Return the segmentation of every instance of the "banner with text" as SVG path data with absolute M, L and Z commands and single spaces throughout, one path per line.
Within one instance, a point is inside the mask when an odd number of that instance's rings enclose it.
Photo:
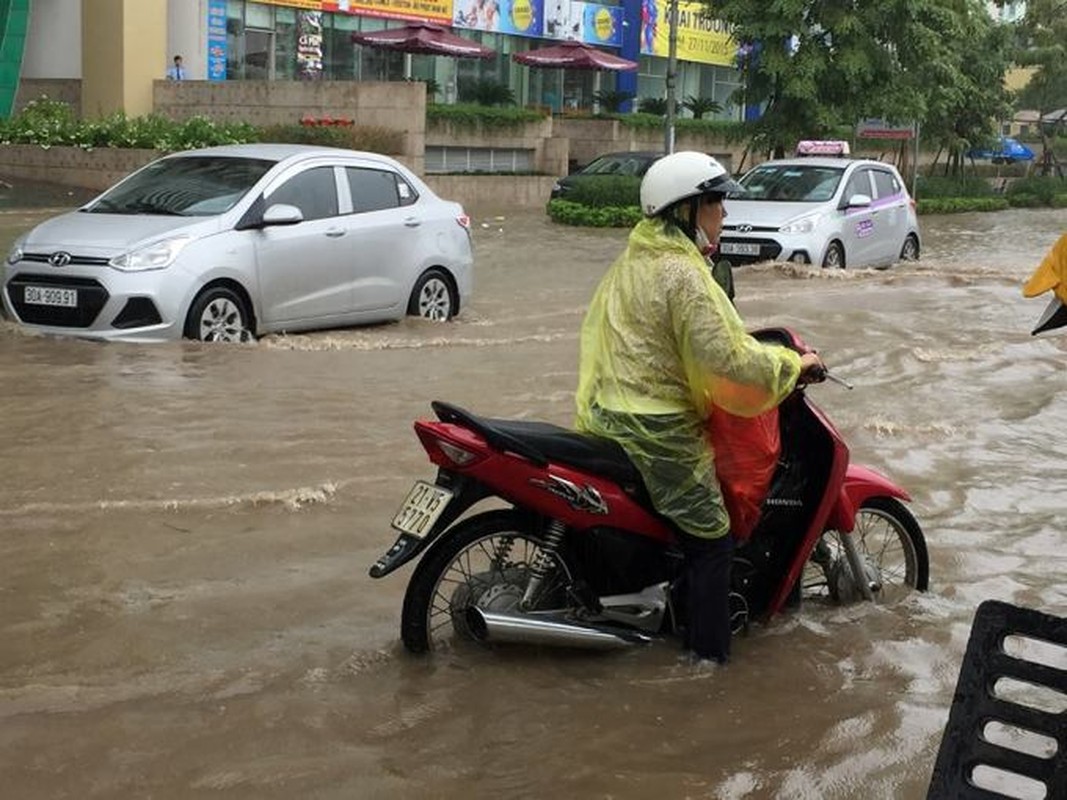
M 729 66 L 736 66 L 737 43 L 732 38 L 731 25 L 708 14 L 703 3 L 678 0 L 678 13 L 677 58 L 682 61 Z M 669 57 L 669 0 L 642 0 L 640 50 L 641 54 Z
M 257 0 L 268 4 L 291 7 L 303 10 L 352 14 L 406 20 L 429 21 L 447 23 L 451 21 L 452 13 L 452 0 Z
M 556 40 L 573 40 L 599 46 L 620 47 L 622 40 L 622 8 L 583 0 L 455 0 L 452 27 Z

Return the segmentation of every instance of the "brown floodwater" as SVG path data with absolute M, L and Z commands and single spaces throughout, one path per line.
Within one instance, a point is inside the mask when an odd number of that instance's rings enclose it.
M 853 459 L 885 473 L 908 489 L 930 547 L 931 590 L 893 605 L 805 606 L 739 638 L 731 666 L 707 673 L 679 662 L 673 643 L 608 655 L 522 649 L 463 650 L 428 659 L 410 658 L 397 643 L 400 607 L 410 566 L 379 582 L 366 570 L 393 540 L 388 521 L 413 480 L 434 475 L 410 427 L 436 397 L 488 415 L 569 423 L 573 410 L 579 321 L 599 276 L 621 247 L 626 232 L 559 228 L 535 213 L 475 217 L 476 296 L 455 324 L 421 322 L 276 337 L 245 346 L 103 344 L 30 335 L 0 321 L 0 795 L 13 798 L 648 798 L 924 798 L 975 607 L 990 597 L 1067 615 L 1062 491 L 1067 487 L 1067 337 L 1029 337 L 1044 300 L 1023 300 L 1020 285 L 1067 225 L 1061 210 L 923 217 L 923 261 L 885 271 L 812 269 L 770 264 L 736 271 L 739 306 L 748 323 L 796 327 L 856 390 L 825 384 L 810 390 L 850 443 Z M 45 213 L 9 210 L 0 214 L 2 247 Z

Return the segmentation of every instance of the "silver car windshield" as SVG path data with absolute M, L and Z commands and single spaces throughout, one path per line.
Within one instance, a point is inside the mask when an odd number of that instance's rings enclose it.
M 210 156 L 181 156 L 161 160 L 148 166 L 125 181 L 109 190 L 83 210 L 89 213 L 170 215 L 179 216 L 214 216 L 228 211 L 277 163 L 268 159 Z
M 770 164 L 756 167 L 739 181 L 747 191 L 739 199 L 762 201 L 802 202 L 824 202 L 832 199 L 844 173 L 844 168 L 809 165 L 776 165 Z

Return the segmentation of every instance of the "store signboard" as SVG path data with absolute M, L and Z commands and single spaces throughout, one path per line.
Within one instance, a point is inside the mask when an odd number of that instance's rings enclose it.
M 208 51 L 207 78 L 211 81 L 226 81 L 227 57 L 227 11 L 226 0 L 209 0 L 208 9 L 208 40 L 207 45 Z
M 355 14 L 368 16 L 406 20 L 433 21 L 446 24 L 451 20 L 453 0 L 257 0 L 273 5 L 287 6 L 303 10 Z
M 735 67 L 738 46 L 732 35 L 730 25 L 708 14 L 703 3 L 678 0 L 678 15 L 677 58 L 682 61 Z M 642 0 L 640 50 L 641 54 L 667 57 L 669 53 L 669 0 Z
M 455 0 L 452 27 L 556 40 L 569 39 L 600 46 L 620 47 L 622 39 L 622 8 L 583 0 Z

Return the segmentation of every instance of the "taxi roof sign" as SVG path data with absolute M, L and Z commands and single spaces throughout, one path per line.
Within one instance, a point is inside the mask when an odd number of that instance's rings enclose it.
M 803 140 L 797 143 L 796 152 L 796 156 L 848 156 L 850 152 L 849 142 L 841 140 Z

